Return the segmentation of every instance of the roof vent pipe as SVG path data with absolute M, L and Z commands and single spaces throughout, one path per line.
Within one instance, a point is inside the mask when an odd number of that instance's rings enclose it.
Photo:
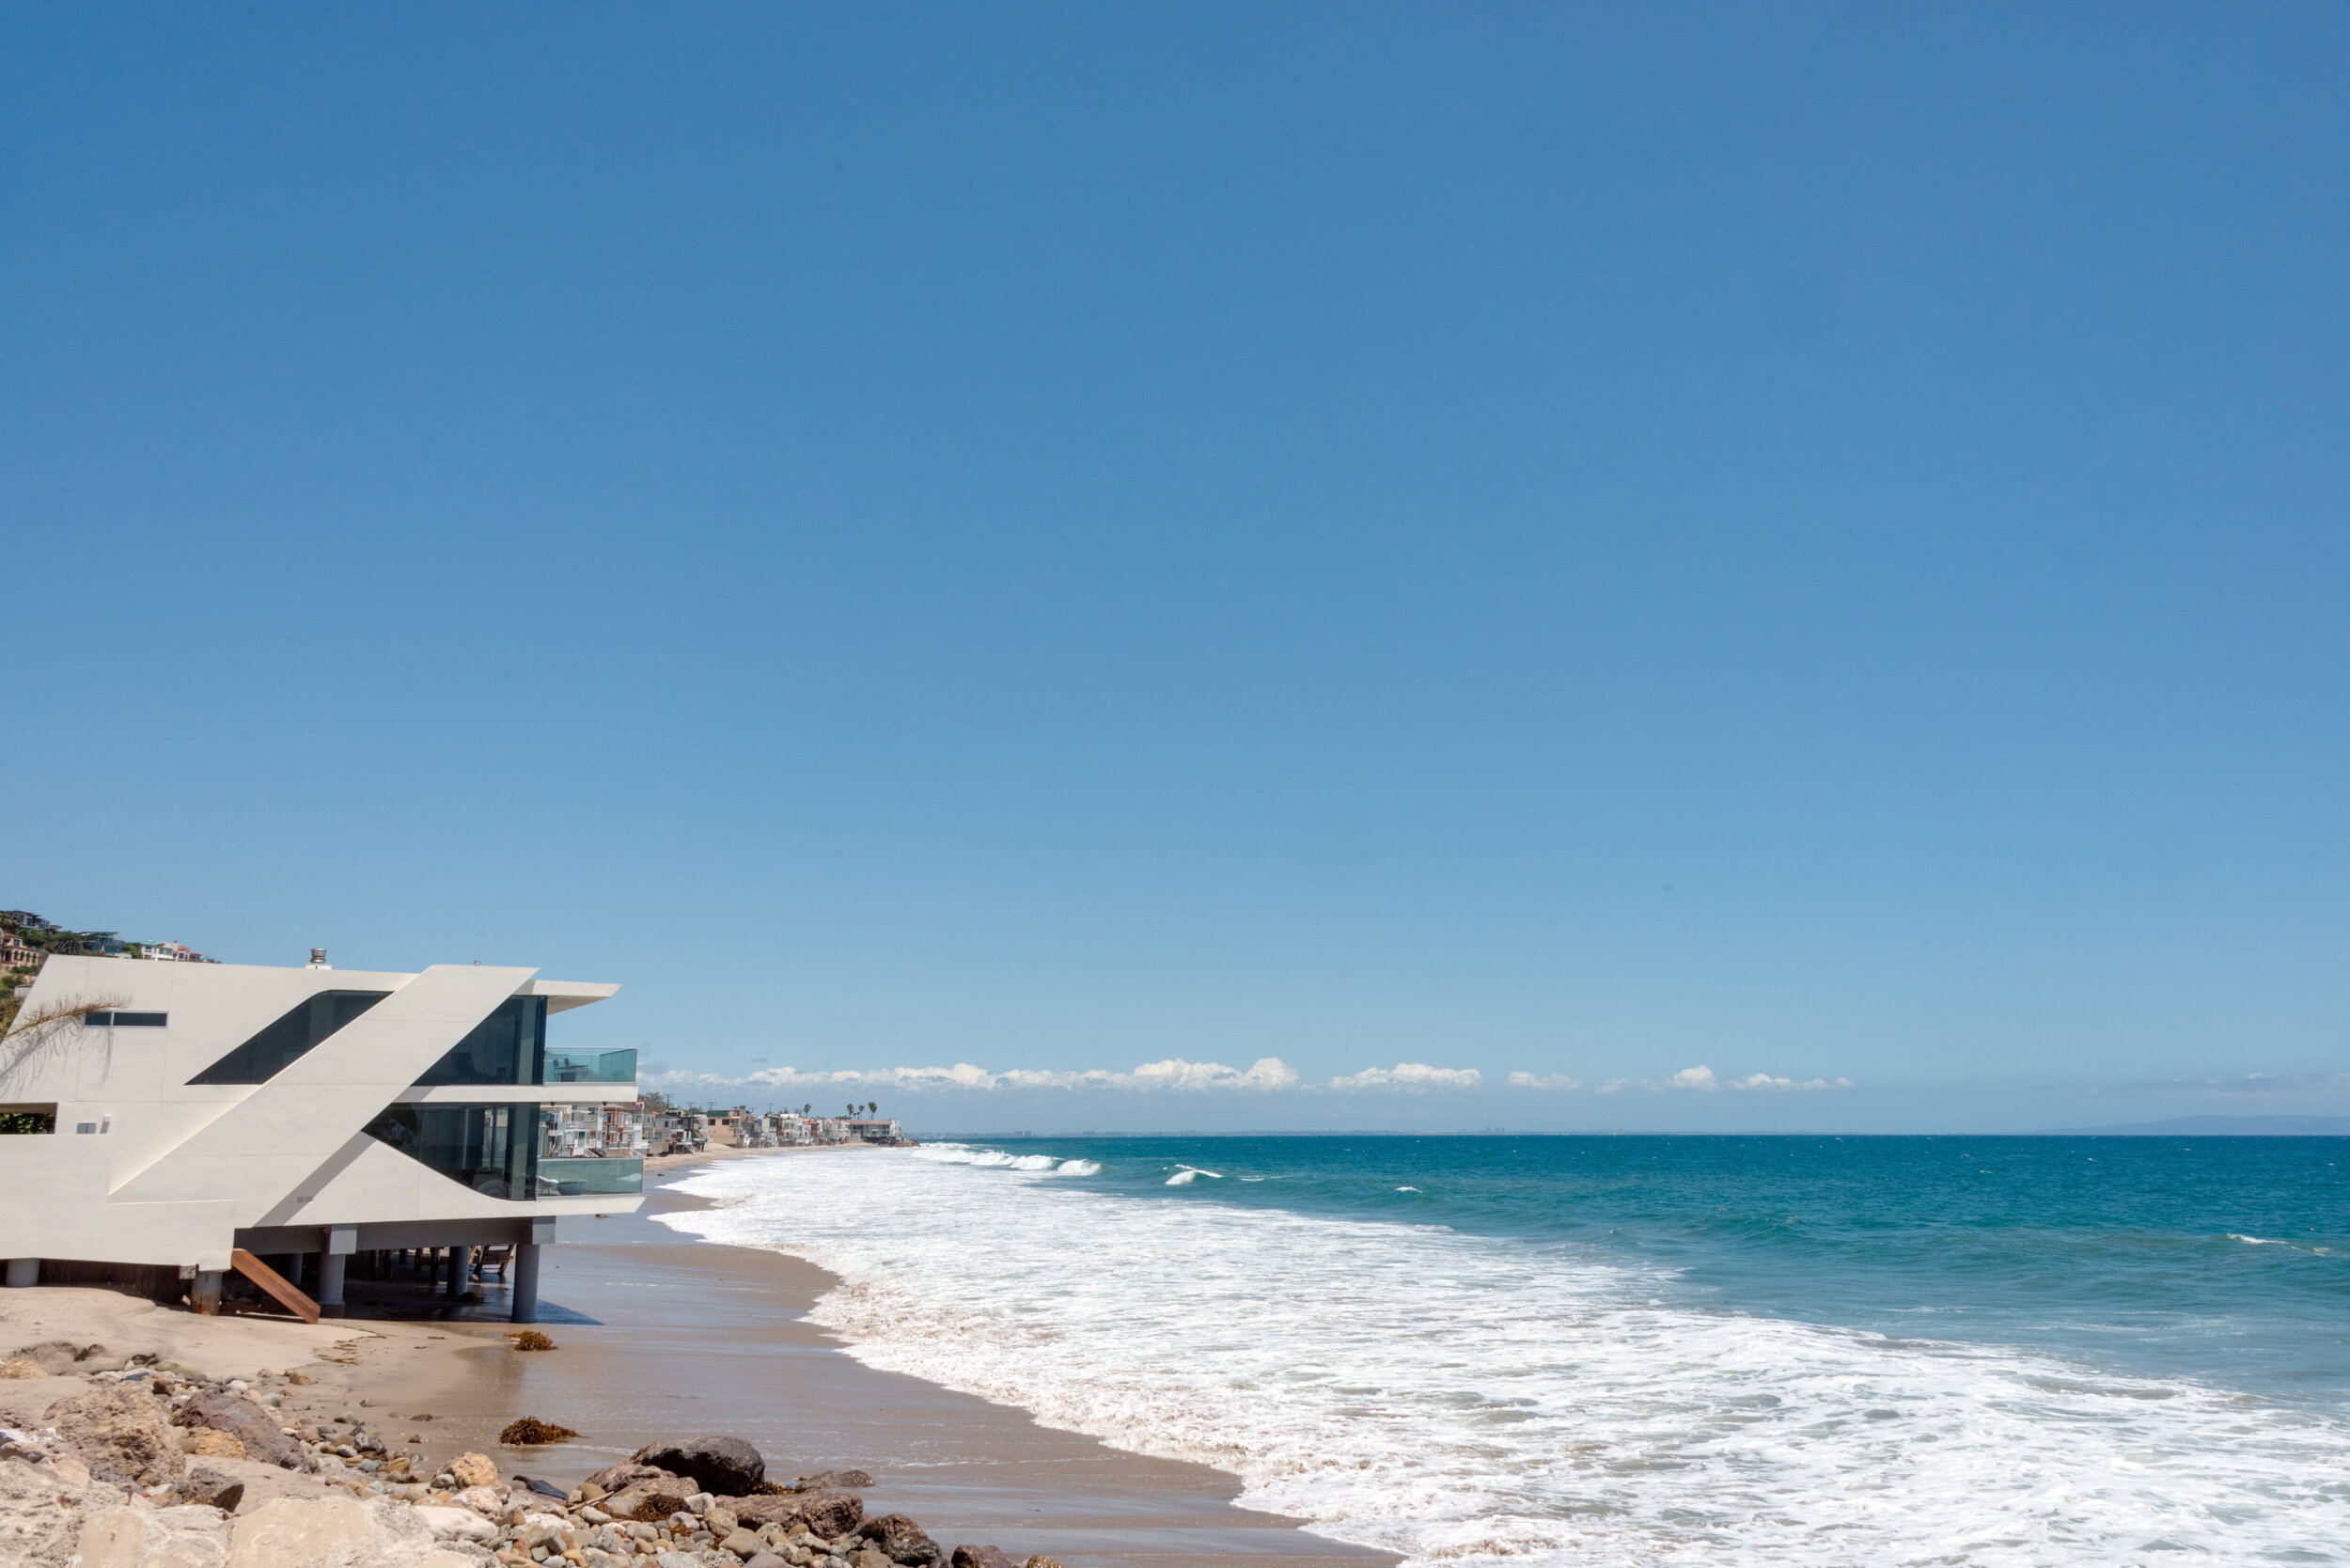
M 326 963 L 326 949 L 322 947 L 310 949 L 310 959 L 306 967 L 311 969 L 328 969 L 332 966 Z

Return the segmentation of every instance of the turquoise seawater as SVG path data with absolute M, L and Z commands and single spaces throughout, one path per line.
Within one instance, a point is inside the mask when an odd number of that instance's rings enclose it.
M 1141 1201 L 1228 1205 L 1428 1224 L 1582 1255 L 1662 1266 L 1657 1291 L 1693 1305 L 1880 1332 L 2006 1342 L 2124 1372 L 2199 1379 L 2271 1397 L 2350 1401 L 2350 1138 L 1274 1136 L 984 1140 L 1008 1154 L 1090 1160 L 1102 1170 L 1075 1180 Z

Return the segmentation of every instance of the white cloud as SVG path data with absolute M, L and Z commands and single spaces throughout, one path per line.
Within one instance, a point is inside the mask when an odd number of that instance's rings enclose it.
M 1819 1091 L 1855 1088 L 1853 1081 L 1846 1078 L 1800 1081 L 1759 1072 L 1743 1078 L 1723 1080 L 1709 1067 L 1702 1064 L 1677 1072 L 1663 1081 L 1614 1078 L 1598 1086 L 1596 1093 L 1612 1094 L 1636 1090 L 1656 1092 L 1672 1090 L 1718 1091 Z
M 1017 1070 L 995 1074 L 966 1062 L 948 1067 L 896 1067 L 884 1069 L 804 1072 L 789 1067 L 767 1069 L 734 1078 L 684 1071 L 645 1074 L 640 1080 L 654 1089 L 885 1089 L 897 1090 L 1029 1089 L 1263 1091 L 1294 1088 L 1301 1082 L 1296 1072 L 1277 1058 L 1264 1058 L 1244 1070 L 1214 1062 L 1192 1062 L 1177 1058 L 1145 1064 L 1128 1073 L 1095 1070 L 1066 1072 Z
M 1508 1087 L 1518 1089 L 1564 1091 L 1581 1090 L 1584 1080 L 1564 1074 L 1538 1074 L 1524 1071 L 1513 1071 L 1508 1074 Z
M 1481 1073 L 1475 1069 L 1444 1069 L 1422 1064 L 1405 1062 L 1391 1069 L 1369 1068 L 1357 1074 L 1334 1077 L 1327 1087 L 1338 1091 L 1372 1089 L 1474 1089 L 1482 1086 Z

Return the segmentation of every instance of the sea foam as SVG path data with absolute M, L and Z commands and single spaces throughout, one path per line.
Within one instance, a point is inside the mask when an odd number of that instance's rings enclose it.
M 2341 1560 L 2350 1530 L 2350 1429 L 2330 1415 L 2181 1381 L 2119 1377 L 2030 1352 L 1863 1333 L 1675 1303 L 1668 1277 L 1533 1243 L 1462 1235 L 1437 1227 L 1139 1199 L 1054 1179 L 1069 1163 L 982 1150 L 929 1148 L 858 1158 L 734 1162 L 690 1178 L 688 1190 L 738 1202 L 669 1219 L 714 1240 L 790 1248 L 842 1277 L 814 1314 L 861 1360 L 1031 1410 L 1041 1419 L 1140 1451 L 1214 1465 L 1243 1478 L 1246 1503 L 1307 1518 L 1321 1532 L 1413 1560 L 1572 1564 L 2101 1564 L 2178 1554 L 2223 1562 Z

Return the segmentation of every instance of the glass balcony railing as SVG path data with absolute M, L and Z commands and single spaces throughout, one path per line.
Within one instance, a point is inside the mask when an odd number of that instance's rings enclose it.
M 598 1051 L 550 1049 L 545 1053 L 543 1083 L 551 1085 L 576 1083 L 633 1083 L 636 1076 L 636 1052 L 634 1048 Z
M 536 1197 L 542 1198 L 642 1193 L 643 1187 L 643 1162 L 641 1158 L 545 1157 L 539 1159 L 536 1175 Z

